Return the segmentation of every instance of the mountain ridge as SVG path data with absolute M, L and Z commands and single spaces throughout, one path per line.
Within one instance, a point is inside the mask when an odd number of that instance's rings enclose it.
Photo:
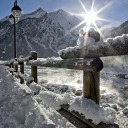
M 82 26 L 76 29 L 73 28 L 81 22 L 81 20 L 67 12 L 61 9 L 58 10 L 53 12 L 48 13 L 41 8 L 38 8 L 38 9 L 31 13 L 23 14 L 20 19 L 16 25 L 17 39 L 17 57 L 22 54 L 23 56 L 27 56 L 29 55 L 31 50 L 33 50 L 37 51 L 39 56 L 37 57 L 45 57 L 58 56 L 58 50 L 68 47 L 75 46 L 78 38 L 78 34 L 79 30 Z M 6 43 L 7 52 L 6 53 L 5 58 L 8 59 L 13 58 L 13 54 L 14 34 L 13 36 L 14 30 L 14 26 L 8 20 L 6 16 L 6 20 L 0 20 L 0 27 L 1 25 L 0 31 L 0 49 L 1 51 L 4 46 L 1 45 L 2 44 Z M 8 56 L 8 52 L 10 53 Z

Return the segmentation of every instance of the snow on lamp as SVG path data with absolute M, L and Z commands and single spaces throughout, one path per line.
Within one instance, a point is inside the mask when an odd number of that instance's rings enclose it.
M 9 21 L 13 24 L 14 24 L 14 19 L 15 17 L 11 14 L 9 17 Z M 16 19 L 16 24 L 18 22 L 19 18 L 17 16 Z
M 15 17 L 20 17 L 22 13 L 22 11 L 20 7 L 18 6 L 17 5 L 17 0 L 15 0 L 14 5 L 14 6 L 11 11 L 12 15 Z

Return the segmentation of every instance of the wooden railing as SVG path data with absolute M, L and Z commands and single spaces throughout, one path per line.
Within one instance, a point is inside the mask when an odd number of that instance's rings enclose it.
M 70 69 L 83 70 L 83 97 L 91 99 L 97 103 L 98 105 L 100 101 L 100 72 L 103 68 L 103 63 L 101 59 L 99 58 L 94 58 L 76 59 L 71 59 L 65 60 L 61 59 L 59 60 L 53 59 L 52 62 L 43 60 L 44 61 L 41 61 L 37 60 L 37 53 L 35 52 L 31 52 L 31 56 L 29 57 L 23 58 L 23 57 L 13 60 L 3 62 L 2 65 L 4 65 L 9 67 L 8 70 L 14 75 L 18 78 L 20 78 L 20 83 L 23 84 L 25 80 L 26 81 L 28 86 L 33 82 L 38 83 L 37 68 L 37 66 L 44 67 L 48 67 L 63 68 Z M 97 125 L 94 125 L 91 120 L 85 119 L 85 117 L 81 117 L 80 113 L 72 112 L 68 111 L 69 105 L 62 105 L 60 110 L 56 110 L 70 122 L 75 126 L 78 128 L 107 128 L 111 126 L 114 126 L 115 128 L 119 127 L 115 124 L 113 125 L 109 124 L 101 123 Z M 26 76 L 24 73 L 24 62 L 26 62 L 26 65 L 31 66 L 31 76 L 26 77 Z M 20 65 L 20 74 L 18 71 L 18 65 Z M 34 94 L 38 94 L 40 90 L 39 90 L 35 92 L 34 93 Z

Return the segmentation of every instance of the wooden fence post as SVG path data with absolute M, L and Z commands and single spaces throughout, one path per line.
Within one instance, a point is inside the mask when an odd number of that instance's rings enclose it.
M 18 71 L 18 65 L 15 65 L 15 69 L 17 73 Z
M 16 72 L 18 72 L 18 65 L 14 65 L 15 67 Z M 15 61 L 17 61 L 17 58 L 15 58 Z
M 38 83 L 37 76 L 37 66 L 31 66 L 31 74 L 34 78 L 34 82 L 37 83 Z M 31 51 L 31 55 L 35 61 L 36 59 L 37 61 L 37 52 L 33 51 L 32 53 Z
M 24 62 L 20 62 L 20 71 L 23 75 L 24 73 Z M 24 83 L 24 79 L 20 78 L 20 83 L 23 84 Z
M 13 68 L 13 63 L 11 63 L 11 68 Z
M 9 68 L 11 68 L 11 64 L 9 64 Z
M 98 104 L 99 104 L 100 98 L 100 72 L 95 72 L 83 71 L 83 97 L 91 99 L 94 101 Z

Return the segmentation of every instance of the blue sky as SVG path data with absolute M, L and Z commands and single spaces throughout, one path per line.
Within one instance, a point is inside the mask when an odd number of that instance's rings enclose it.
M 99 13 L 98 14 L 99 17 L 102 18 L 106 19 L 111 20 L 111 22 L 101 21 L 97 21 L 97 24 L 101 26 L 102 25 L 107 24 L 111 24 L 115 26 L 117 26 L 126 21 L 127 19 L 128 21 L 128 0 L 95 0 L 94 6 L 94 10 L 97 11 L 107 5 L 109 6 L 107 7 Z M 23 10 L 23 14 L 28 13 L 34 11 L 38 8 L 40 7 L 44 9 L 47 12 L 51 12 L 60 9 L 62 9 L 68 12 L 76 13 L 80 14 L 85 12 L 80 3 L 79 0 L 18 0 L 18 4 L 21 8 Z M 15 0 L 0 0 L 0 19 L 4 18 L 6 16 L 11 14 L 11 10 L 13 6 Z M 88 10 L 90 10 L 92 4 L 92 0 L 81 0 L 84 5 L 87 9 Z

